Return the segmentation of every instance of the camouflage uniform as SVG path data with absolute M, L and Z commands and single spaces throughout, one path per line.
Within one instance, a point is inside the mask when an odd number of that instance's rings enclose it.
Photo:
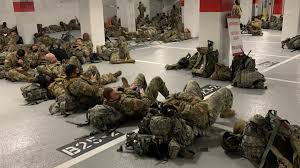
M 115 108 L 115 109 L 128 117 L 132 119 L 140 118 L 144 116 L 148 111 L 150 106 L 155 102 L 159 92 L 165 97 L 169 96 L 169 92 L 165 85 L 164 81 L 159 77 L 154 77 L 151 81 L 145 90 L 145 95 L 140 98 L 136 96 L 134 91 L 125 90 L 121 95 L 120 99 L 115 101 L 105 101 L 105 104 Z M 139 74 L 135 80 L 134 84 L 135 83 L 140 86 L 145 84 L 146 83 L 145 78 L 143 74 Z
M 144 14 L 146 10 L 146 7 L 141 3 L 139 3 L 138 9 L 140 13 L 139 17 L 142 18 L 144 18 Z
M 89 57 L 91 53 L 90 52 L 89 48 L 83 45 L 84 46 L 79 46 L 79 48 L 78 48 L 74 46 L 73 45 L 70 49 L 70 52 L 72 56 L 76 56 L 79 60 L 81 64 L 83 64 L 87 62 L 88 60 L 89 62 Z
M 113 53 L 117 53 L 118 51 L 118 49 L 111 45 L 106 45 L 102 46 L 97 46 L 97 54 L 100 58 L 101 59 L 106 61 L 110 61 L 111 59 L 111 57 Z
M 113 53 L 111 57 L 110 63 L 114 64 L 131 63 L 135 63 L 135 60 L 132 59 L 129 54 L 129 51 L 127 42 L 126 42 L 124 37 L 121 37 L 118 39 L 117 46 L 119 48 L 119 52 Z
M 71 19 L 68 25 L 69 29 L 72 30 L 80 30 L 80 26 L 77 22 L 76 19 L 72 19 L 72 21 Z
M 11 31 L 12 30 L 7 27 L 5 27 L 1 26 L 0 29 L 0 34 L 9 34 Z
M 283 49 L 286 45 L 288 49 L 299 50 L 300 48 L 300 37 L 299 35 L 292 38 L 289 38 L 281 42 L 282 43 L 282 47 Z
M 111 73 L 100 75 L 100 74 L 96 66 L 94 65 L 90 65 L 86 71 L 85 70 L 83 74 L 82 75 L 82 76 L 86 76 L 88 77 L 92 75 L 96 75 L 96 78 L 99 84 L 101 85 L 105 85 L 116 82 L 117 81 L 117 77 L 121 74 L 118 75 L 116 72 L 115 74 Z
M 51 37 L 47 35 L 44 35 L 35 39 L 35 43 L 39 44 L 43 44 L 47 47 L 49 47 L 55 43 L 56 41 L 56 39 Z
M 50 25 L 48 26 L 51 32 L 50 33 L 60 32 L 64 31 L 64 28 L 59 25 Z
M 65 94 L 58 97 L 55 103 L 51 105 L 49 110 L 51 114 L 55 114 L 55 113 L 59 112 L 64 115 L 71 114 L 80 110 L 85 110 L 96 105 L 97 104 L 101 104 L 103 100 L 103 99 L 102 95 L 103 91 L 102 87 L 96 82 L 88 80 L 83 77 L 75 77 L 73 78 L 67 78 L 64 82 Z
M 20 37 L 18 36 L 20 35 L 15 34 L 14 35 L 10 35 L 7 37 L 8 41 L 7 45 L 16 45 Z
M 241 18 L 242 13 L 242 9 L 241 9 L 240 5 L 234 4 L 232 10 L 232 14 L 231 12 L 232 16 L 236 16 L 240 18 Z
M 50 84 L 47 86 L 49 93 L 52 97 L 57 97 L 65 94 L 63 83 L 65 78 L 64 70 L 65 72 L 65 66 L 58 63 L 54 63 L 56 64 L 51 64 L 41 65 L 36 68 L 39 75 L 43 76 L 47 79 L 49 79 Z
M 233 96 L 231 91 L 227 88 L 223 88 L 214 93 L 212 96 L 205 100 L 203 100 L 203 96 L 201 93 L 201 89 L 196 81 L 189 81 L 182 92 L 173 95 L 163 103 L 166 104 L 175 106 L 180 115 L 181 118 L 187 121 L 201 130 L 205 130 L 214 124 L 219 115 L 222 113 L 230 112 L 232 106 L 233 100 Z
M 87 48 L 90 54 L 94 53 L 93 52 L 93 44 L 91 40 L 87 40 L 89 41 L 83 41 L 83 45 Z
M 32 79 L 34 75 L 34 71 L 33 73 L 30 69 L 30 65 L 28 60 L 25 55 L 25 57 L 23 60 L 23 64 L 21 65 L 18 64 L 18 59 L 16 55 L 16 53 L 11 53 L 13 54 L 8 55 L 5 60 L 5 64 L 6 76 L 9 80 L 13 81 L 17 81 L 30 82 Z M 18 71 L 15 69 L 19 67 L 22 67 L 23 69 L 22 71 Z

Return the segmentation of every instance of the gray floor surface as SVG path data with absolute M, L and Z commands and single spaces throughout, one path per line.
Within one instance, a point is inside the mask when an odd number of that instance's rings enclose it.
M 72 158 L 56 150 L 58 148 L 74 141 L 74 138 L 90 133 L 91 128 L 78 128 L 66 122 L 67 120 L 74 121 L 84 121 L 84 115 L 76 115 L 66 118 L 59 116 L 51 116 L 48 111 L 48 107 L 53 101 L 49 101 L 33 106 L 26 106 L 20 91 L 20 87 L 26 85 L 23 83 L 12 83 L 5 80 L 0 80 L 0 89 L 0 168 L 51 168 L 72 160 Z M 265 31 L 263 37 L 243 36 L 244 47 L 246 52 L 252 50 L 251 54 L 256 60 L 259 69 L 266 75 L 267 79 L 268 90 L 249 90 L 237 88 L 231 88 L 234 95 L 234 102 L 233 107 L 237 114 L 234 119 L 218 119 L 217 124 L 226 129 L 230 129 L 237 117 L 246 120 L 256 113 L 264 114 L 270 109 L 278 110 L 280 116 L 289 120 L 291 123 L 300 124 L 299 118 L 300 100 L 300 71 L 299 67 L 300 61 L 300 51 L 293 52 L 281 49 L 280 38 L 281 32 L 275 31 Z M 227 156 L 219 145 L 220 141 L 220 136 L 224 130 L 217 128 L 212 128 L 209 133 L 208 137 L 198 139 L 192 147 L 197 152 L 197 156 L 192 160 L 180 159 L 164 162 L 144 157 L 142 158 L 129 153 L 116 153 L 119 143 L 88 158 L 80 160 L 77 164 L 66 166 L 75 168 L 122 167 L 130 168 L 141 167 L 177 167 L 184 166 L 188 168 L 199 167 L 224 167 L 237 168 L 242 167 L 249 168 L 253 167 L 248 161 L 242 158 L 234 158 Z M 132 81 L 137 74 L 141 72 L 145 74 L 148 81 L 155 76 L 161 76 L 165 81 L 167 86 L 171 92 L 177 92 L 182 90 L 186 82 L 192 79 L 198 81 L 201 86 L 209 84 L 218 85 L 224 87 L 231 85 L 227 82 L 213 81 L 208 79 L 192 77 L 191 73 L 185 70 L 171 71 L 164 71 L 165 64 L 175 63 L 178 59 L 184 56 L 189 52 L 194 53 L 198 43 L 197 39 L 193 39 L 181 42 L 165 44 L 158 44 L 151 46 L 142 46 L 131 51 L 131 56 L 137 60 L 136 64 L 111 65 L 106 62 L 96 64 L 102 74 L 122 70 L 124 76 Z M 136 129 L 135 124 L 128 124 L 118 130 L 124 133 Z M 121 85 L 119 81 L 111 86 L 116 86 Z M 208 151 L 202 151 L 201 148 L 208 148 Z

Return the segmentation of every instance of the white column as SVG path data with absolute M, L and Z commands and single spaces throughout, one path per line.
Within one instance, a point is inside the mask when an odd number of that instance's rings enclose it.
M 136 20 L 135 15 L 136 17 L 135 10 L 135 0 L 116 0 L 118 9 L 117 11 L 117 15 L 121 20 L 121 26 L 127 28 L 129 32 L 135 32 L 136 30 Z
M 242 10 L 241 23 L 243 23 L 245 26 L 248 22 L 249 21 L 250 21 L 252 17 L 252 10 L 253 0 L 240 0 L 240 5 Z
M 33 35 L 38 32 L 37 29 L 37 24 L 36 19 L 35 12 L 17 12 L 15 13 L 16 19 L 16 23 L 19 35 L 23 38 L 24 45 L 25 44 L 33 44 Z
M 283 21 L 282 40 L 284 40 L 287 38 L 293 37 L 300 34 L 300 1 L 298 0 L 285 0 L 284 9 Z
M 199 43 L 202 48 L 203 45 L 203 47 L 207 46 L 207 40 L 210 40 L 214 42 L 214 49 L 218 49 L 219 51 L 219 62 L 224 64 L 228 66 L 231 64 L 232 58 L 229 35 L 228 29 L 225 28 L 226 14 L 227 13 L 221 12 L 200 12 L 199 23 L 201 24 L 199 27 Z
M 198 0 L 186 0 L 184 4 L 183 11 L 184 11 L 183 16 L 184 24 L 184 28 L 186 28 L 190 30 L 191 32 L 191 36 L 192 38 L 200 36 L 199 35 L 199 11 L 200 1 Z M 203 21 L 202 24 L 205 24 Z
M 104 21 L 103 12 L 103 4 L 102 0 L 80 0 L 79 8 L 79 12 L 80 16 L 79 16 L 81 28 L 81 34 L 85 33 L 89 33 L 95 49 L 97 45 L 104 45 L 105 43 Z

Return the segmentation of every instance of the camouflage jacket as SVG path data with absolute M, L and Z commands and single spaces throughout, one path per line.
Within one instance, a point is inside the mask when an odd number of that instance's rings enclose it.
M 23 63 L 21 66 L 18 62 L 18 59 L 16 55 L 16 53 L 12 53 L 8 55 L 7 56 L 5 59 L 5 70 L 8 71 L 15 68 L 20 67 L 22 67 L 25 71 L 29 70 L 30 66 L 30 64 L 27 58 L 26 59 L 26 55 L 24 59 L 23 58 Z
M 54 63 L 56 64 L 51 64 L 41 65 L 36 68 L 38 73 L 42 75 L 44 75 L 48 76 L 52 78 L 57 78 L 65 76 L 64 69 L 64 65 L 58 64 L 60 63 Z
M 84 46 L 82 46 L 81 49 L 76 49 L 78 48 L 71 47 L 70 52 L 71 52 L 71 56 L 82 57 L 86 57 L 90 55 L 91 54 L 88 47 Z
M 89 53 L 93 53 L 93 44 L 91 40 L 87 40 L 89 41 L 83 41 L 84 46 L 88 49 Z
M 137 97 L 133 94 L 126 93 L 128 94 L 122 93 L 120 99 L 116 101 L 105 101 L 105 104 L 115 108 L 116 110 L 129 117 L 138 118 L 142 117 L 145 113 L 146 114 L 150 106 L 151 105 L 149 100 L 146 98 L 140 98 L 142 99 L 136 98 Z
M 36 67 L 41 64 L 46 62 L 45 61 L 45 60 L 41 58 L 40 52 L 37 52 L 35 53 L 32 52 L 28 54 L 27 57 L 28 58 L 30 62 L 30 66 L 32 67 Z
M 76 78 L 66 79 L 66 80 L 64 85 L 66 90 L 66 92 L 75 97 L 102 97 L 103 89 L 96 84 L 98 83 L 93 83 L 84 79 L 80 77 L 74 77 Z

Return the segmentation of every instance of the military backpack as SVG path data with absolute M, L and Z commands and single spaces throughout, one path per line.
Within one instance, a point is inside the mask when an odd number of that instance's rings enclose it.
M 40 85 L 35 83 L 34 83 L 21 87 L 21 91 L 23 96 L 28 103 L 29 104 L 31 105 L 40 103 L 41 102 L 48 100 L 48 94 L 47 89 L 40 87 Z

